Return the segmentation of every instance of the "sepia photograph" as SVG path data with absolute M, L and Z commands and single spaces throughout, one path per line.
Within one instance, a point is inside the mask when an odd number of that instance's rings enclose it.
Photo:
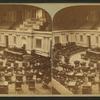
M 0 95 L 4 95 L 2 94 L 9 95 L 33 95 L 51 95 L 51 51 L 50 53 L 51 47 L 51 42 L 52 44 L 51 37 L 51 29 L 52 31 L 51 22 L 51 18 L 48 13 L 44 10 L 40 8 L 28 5 L 5 4 L 0 4 Z
M 31 97 L 40 96 L 57 96 L 61 97 L 64 96 L 68 97 L 69 96 L 100 96 L 100 4 L 76 4 L 72 3 L 59 4 L 55 3 L 55 4 L 51 3 L 51 4 L 47 3 L 43 4 L 29 3 L 25 4 L 25 3 L 20 4 L 16 3 L 8 3 L 10 4 L 5 3 L 1 4 L 0 2 L 0 96 L 33 96 Z

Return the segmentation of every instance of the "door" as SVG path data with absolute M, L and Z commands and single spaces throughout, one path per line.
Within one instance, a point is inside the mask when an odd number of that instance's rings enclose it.
M 52 40 L 50 40 L 50 58 L 52 55 Z
M 91 37 L 89 36 L 87 36 L 88 47 L 91 47 Z
M 60 43 L 60 37 L 59 36 L 55 36 L 55 44 Z
M 9 41 L 8 36 L 5 36 L 5 42 L 7 49 L 9 45 Z
M 22 42 L 22 48 L 25 49 L 26 49 L 26 45 L 27 41 L 25 37 L 22 37 L 21 44 Z

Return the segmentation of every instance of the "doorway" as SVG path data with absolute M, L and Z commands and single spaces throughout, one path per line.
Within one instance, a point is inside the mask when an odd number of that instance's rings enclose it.
M 8 36 L 5 36 L 5 44 L 8 49 L 9 43 L 9 41 Z
M 22 49 L 26 50 L 26 44 L 23 44 L 22 47 Z
M 50 58 L 52 55 L 52 40 L 50 40 Z
M 89 36 L 87 36 L 88 47 L 91 48 L 91 37 Z

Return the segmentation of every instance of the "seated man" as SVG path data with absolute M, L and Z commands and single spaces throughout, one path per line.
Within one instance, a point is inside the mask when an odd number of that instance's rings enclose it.
M 87 74 L 89 82 L 95 82 L 95 78 L 96 74 L 94 72 L 88 71 L 88 74 Z
M 16 73 L 16 80 L 21 81 L 23 84 L 23 73 L 19 71 Z
M 36 78 L 37 82 L 41 82 L 43 78 L 43 73 L 40 69 L 40 71 L 38 71 Z
M 33 77 L 33 71 L 27 71 L 25 75 L 26 75 L 26 83 L 29 83 L 30 79 L 31 81 Z
M 74 60 L 75 67 L 79 67 L 80 61 L 76 60 L 75 62 Z
M 41 87 L 48 88 L 48 85 L 51 79 L 50 77 L 46 76 L 44 76 L 43 81 L 43 86 Z
M 5 75 L 5 80 L 9 82 L 10 84 L 11 80 L 12 74 L 11 72 L 6 72 Z

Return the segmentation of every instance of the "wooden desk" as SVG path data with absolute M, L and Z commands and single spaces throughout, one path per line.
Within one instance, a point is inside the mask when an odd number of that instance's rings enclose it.
M 83 73 L 76 73 L 75 76 L 83 76 Z
M 70 87 L 74 87 L 76 85 L 76 81 L 71 81 L 69 82 L 68 82 L 67 86 Z
M 87 82 L 89 83 L 84 83 L 82 86 L 82 94 L 91 94 L 92 90 L 92 86 L 91 82 Z
M 6 81 L 2 82 L 0 82 L 0 94 L 8 94 L 8 82 Z
M 68 72 L 67 75 L 69 76 L 73 76 L 74 74 L 74 72 Z
M 95 73 L 92 73 L 88 74 L 88 77 L 95 77 L 96 74 Z
M 71 81 L 69 82 L 68 82 L 67 86 L 69 90 L 75 94 L 76 92 L 77 94 L 78 88 L 76 84 L 76 81 Z
M 95 72 L 96 71 L 96 67 L 90 67 L 90 71 Z
M 56 68 L 57 71 L 63 71 L 63 68 L 59 66 L 59 67 Z

